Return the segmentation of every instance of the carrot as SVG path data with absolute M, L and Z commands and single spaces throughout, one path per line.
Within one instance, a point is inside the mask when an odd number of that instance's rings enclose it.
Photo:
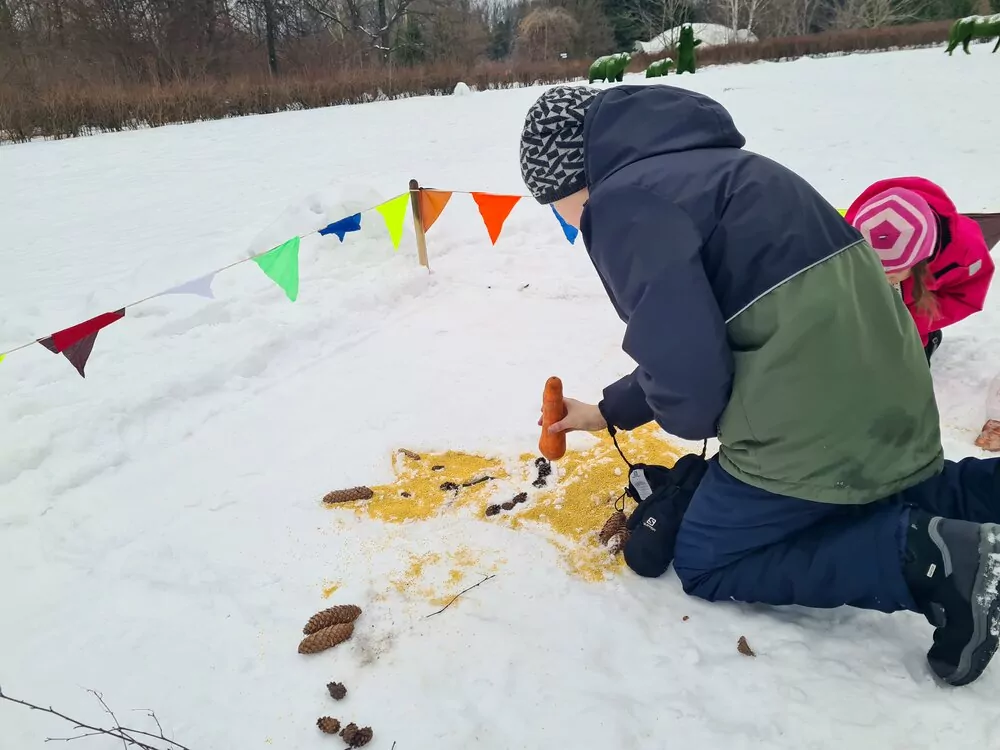
M 563 398 L 563 389 L 561 379 L 553 376 L 546 381 L 543 393 L 542 408 L 542 430 L 539 442 L 539 450 L 544 457 L 549 460 L 557 460 L 563 457 L 566 451 L 566 437 L 564 432 L 553 434 L 549 432 L 549 427 L 566 416 L 567 410 Z

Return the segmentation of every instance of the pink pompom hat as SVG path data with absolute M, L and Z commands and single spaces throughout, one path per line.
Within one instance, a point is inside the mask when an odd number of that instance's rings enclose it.
M 879 256 L 886 273 L 903 271 L 933 256 L 937 240 L 937 220 L 927 201 L 915 192 L 904 188 L 892 187 L 874 196 L 863 204 L 852 221 L 852 225 L 857 228 Z

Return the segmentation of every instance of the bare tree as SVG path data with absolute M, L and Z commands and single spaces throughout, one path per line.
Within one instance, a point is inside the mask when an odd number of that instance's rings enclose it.
M 754 33 L 760 36 L 778 37 L 789 36 L 802 36 L 813 32 L 817 24 L 829 8 L 828 0 L 770 0 L 768 6 L 759 14 L 755 24 Z
M 687 9 L 689 4 L 684 0 L 628 0 L 626 7 L 629 15 L 643 31 L 644 37 L 643 41 L 654 40 L 683 23 L 687 18 Z M 677 40 L 673 35 L 668 35 L 662 39 L 665 47 L 670 47 L 676 44 Z
M 278 75 L 278 64 L 276 47 L 277 27 L 277 23 L 274 6 L 274 0 L 262 0 L 265 22 L 265 27 L 267 50 L 269 69 L 272 75 Z
M 737 41 L 737 31 L 743 28 L 755 34 L 756 25 L 761 16 L 765 14 L 772 0 L 720 0 L 719 9 L 723 24 L 730 30 L 729 42 Z
M 540 7 L 533 10 L 519 22 L 515 50 L 519 57 L 534 61 L 551 59 L 568 50 L 574 36 L 579 31 L 579 24 L 565 9 L 556 7 Z
M 384 60 L 388 60 L 393 50 L 397 27 L 408 15 L 418 13 L 412 7 L 415 0 L 306 0 L 309 7 L 326 20 L 351 35 L 359 34 L 366 38 L 374 49 L 378 50 Z
M 841 29 L 864 28 L 875 28 L 907 22 L 915 18 L 918 10 L 918 0 L 844 0 L 843 4 L 834 12 L 832 20 L 832 27 Z

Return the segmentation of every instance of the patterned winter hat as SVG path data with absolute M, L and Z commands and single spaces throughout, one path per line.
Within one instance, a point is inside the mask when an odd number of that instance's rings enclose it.
M 927 201 L 916 192 L 902 188 L 894 187 L 881 192 L 864 203 L 858 211 L 852 222 L 878 254 L 886 273 L 903 271 L 932 256 L 937 242 L 937 221 Z
M 522 177 L 527 187 L 539 203 L 546 205 L 566 197 L 586 187 L 583 147 L 584 120 L 587 109 L 600 90 L 585 86 L 556 86 L 545 91 L 528 111 L 521 137 L 520 158 Z

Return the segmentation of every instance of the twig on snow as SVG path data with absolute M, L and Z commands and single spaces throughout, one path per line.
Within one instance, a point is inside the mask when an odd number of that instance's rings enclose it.
M 460 597 L 465 593 L 479 586 L 489 580 L 496 577 L 494 573 L 490 575 L 486 576 L 479 582 L 461 591 L 457 594 L 443 607 L 439 610 L 426 616 L 425 619 L 441 613 L 449 607 Z
M 121 726 L 113 712 L 104 700 L 102 695 L 94 690 L 87 690 L 96 697 L 104 709 L 114 720 L 115 726 L 111 728 L 96 727 L 77 720 L 55 710 L 50 706 L 46 708 L 5 694 L 0 685 L 0 699 L 58 717 L 72 724 L 74 729 L 88 730 L 84 733 L 70 737 L 54 738 L 46 738 L 44 742 L 67 742 L 88 737 L 103 735 L 122 741 L 124 748 L 138 748 L 138 750 L 192 750 L 178 742 L 165 737 L 159 720 L 150 709 L 148 714 L 155 722 L 160 733 L 157 735 L 141 730 Z M 138 735 L 167 743 L 167 745 L 153 744 L 138 739 L 133 735 Z

